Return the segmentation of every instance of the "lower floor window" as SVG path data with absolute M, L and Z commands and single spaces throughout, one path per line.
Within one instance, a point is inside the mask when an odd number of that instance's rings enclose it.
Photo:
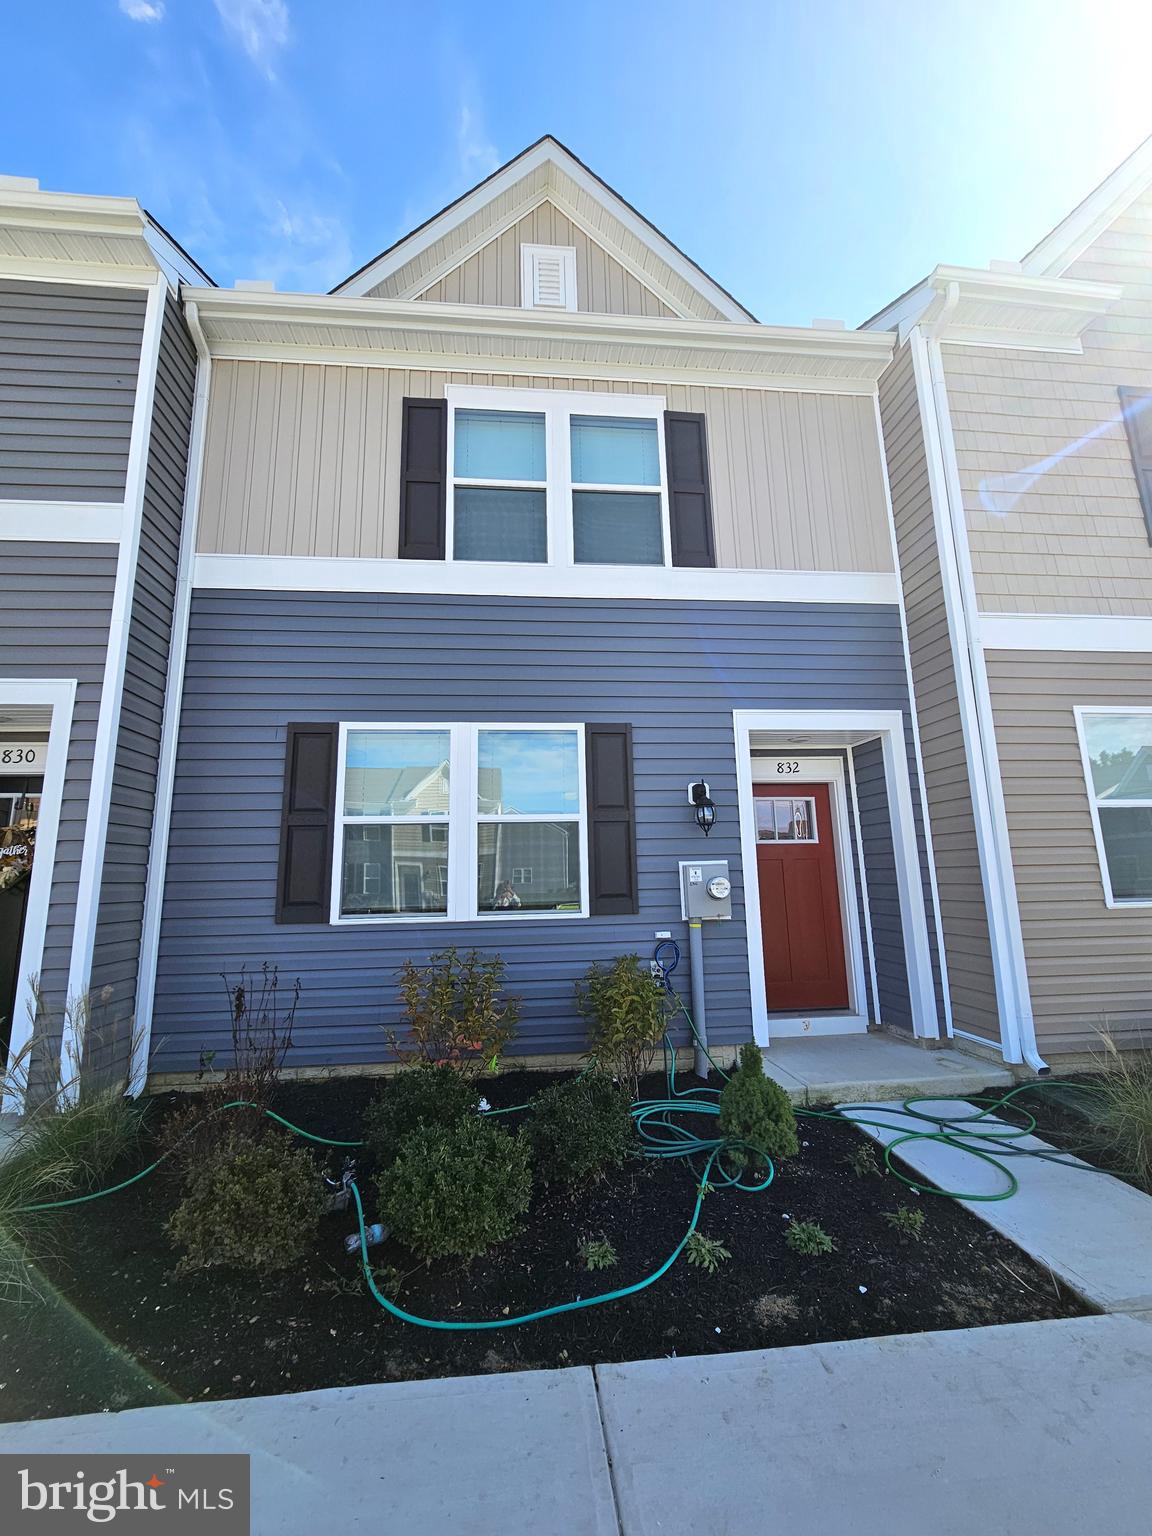
M 572 725 L 433 726 L 355 725 L 342 726 L 338 802 L 341 825 L 333 914 L 343 920 L 436 917 L 458 920 L 524 914 L 581 916 L 586 912 L 587 846 L 583 728 Z
M 1152 903 L 1152 710 L 1139 709 L 1128 712 L 1110 712 L 1085 708 L 1076 711 L 1106 894 L 1113 904 Z

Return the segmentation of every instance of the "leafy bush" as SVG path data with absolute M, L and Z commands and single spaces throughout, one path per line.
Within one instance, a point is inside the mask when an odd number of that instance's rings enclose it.
M 380 1096 L 368 1106 L 363 1119 L 362 1138 L 381 1166 L 398 1155 L 402 1142 L 414 1131 L 431 1126 L 447 1127 L 478 1111 L 480 1093 L 471 1082 L 450 1066 L 418 1065 L 392 1078 L 383 1086 Z
M 748 1042 L 741 1047 L 739 1067 L 721 1092 L 719 1126 L 724 1136 L 742 1144 L 727 1150 L 726 1154 L 738 1167 L 770 1157 L 776 1163 L 799 1152 L 795 1114 L 785 1089 L 765 1074 L 759 1047 L 753 1042 Z
M 396 1157 L 376 1178 L 381 1210 L 395 1237 L 423 1259 L 453 1256 L 473 1258 L 511 1235 L 529 1202 L 532 1181 L 529 1148 L 523 1136 L 510 1134 L 486 1118 L 473 1117 L 448 1126 L 429 1125 L 407 1136 Z
M 165 1227 L 175 1244 L 185 1250 L 179 1271 L 219 1267 L 266 1272 L 288 1268 L 302 1258 L 315 1241 L 327 1199 L 314 1157 L 279 1133 L 254 1141 L 239 1132 L 221 1139 L 189 1169 L 186 1193 Z
M 685 1257 L 690 1264 L 703 1268 L 708 1274 L 714 1274 L 722 1263 L 731 1259 L 732 1254 L 720 1241 L 705 1236 L 698 1231 L 693 1231 L 688 1238 L 684 1250 Z
M 580 1078 L 546 1088 L 533 1098 L 525 1128 L 532 1150 L 536 1171 L 544 1183 L 574 1183 L 594 1177 L 610 1166 L 620 1166 L 634 1142 L 635 1132 L 627 1098 L 621 1089 L 602 1073 L 589 1073 Z
M 604 1070 L 619 1077 L 634 1100 L 638 1096 L 640 1079 L 651 1070 L 666 1027 L 666 993 L 634 953 L 618 957 L 606 970 L 594 963 L 576 988 L 578 1010 L 590 1021 L 589 1038 L 590 1050 Z
M 404 1002 L 407 1024 L 407 1042 L 402 1047 L 394 1031 L 388 1033 L 392 1048 L 399 1060 L 449 1066 L 467 1076 L 496 1070 L 505 1047 L 514 1036 L 519 1016 L 519 998 L 500 998 L 506 964 L 499 956 L 482 957 L 475 948 L 463 954 L 453 947 L 432 954 L 424 967 L 406 959 L 400 971 L 400 991 Z
M 618 1262 L 618 1255 L 612 1244 L 603 1236 L 598 1239 L 586 1239 L 578 1246 L 578 1256 L 588 1271 L 596 1271 L 614 1267 Z
M 922 1241 L 925 1222 L 925 1214 L 923 1210 L 902 1206 L 891 1212 L 884 1213 L 884 1220 L 895 1230 L 901 1242 Z
M 871 1176 L 880 1176 L 882 1171 L 877 1161 L 873 1146 L 866 1142 L 858 1145 L 843 1158 L 843 1162 L 859 1178 Z
M 836 1246 L 834 1241 L 817 1222 L 806 1220 L 791 1222 L 785 1239 L 786 1245 L 793 1251 L 806 1256 L 816 1256 L 827 1255 L 835 1250 Z

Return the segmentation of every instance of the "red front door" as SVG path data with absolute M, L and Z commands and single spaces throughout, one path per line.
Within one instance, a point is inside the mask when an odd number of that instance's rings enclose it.
M 757 831 L 757 867 L 768 1012 L 773 1013 L 804 1013 L 817 1010 L 848 1008 L 849 1000 L 844 939 L 828 784 L 789 784 L 785 795 L 778 784 L 756 783 L 754 787 Z

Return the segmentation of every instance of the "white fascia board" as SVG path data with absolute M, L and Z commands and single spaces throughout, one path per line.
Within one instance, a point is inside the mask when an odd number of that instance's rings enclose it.
M 1057 277 L 1076 261 L 1109 225 L 1138 197 L 1152 185 L 1152 137 L 1149 137 L 1060 223 L 1025 256 L 1021 264 L 1025 275 Z
M 979 615 L 978 630 L 981 643 L 985 649 L 1109 653 L 1152 653 L 1152 618 L 1085 614 L 1020 614 L 983 612 Z
M 339 295 L 360 297 L 407 263 L 544 164 L 550 162 L 608 210 L 629 232 L 652 248 L 666 264 L 732 321 L 750 321 L 750 314 L 655 229 L 553 141 L 545 139 L 405 239 L 335 291 Z
M 196 588 L 310 592 L 405 593 L 446 596 L 563 597 L 685 601 L 866 604 L 896 605 L 899 599 L 898 577 L 886 572 L 748 571 L 673 567 L 581 566 L 573 567 L 492 562 L 396 560 L 364 558 L 198 554 L 192 579 Z

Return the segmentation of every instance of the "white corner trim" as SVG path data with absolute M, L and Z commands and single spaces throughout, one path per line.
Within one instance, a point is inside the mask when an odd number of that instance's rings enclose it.
M 0 541 L 61 542 L 120 542 L 125 526 L 125 510 L 122 503 L 64 502 L 29 500 L 0 500 Z
M 27 1050 L 34 1031 L 35 985 L 42 968 L 45 941 L 77 685 L 76 679 L 18 679 L 0 679 L 0 703 L 7 705 L 48 705 L 52 710 L 33 865 L 30 879 L 5 1075 L 6 1091 L 0 1104 L 3 1112 L 22 1113 L 27 1083 Z
M 978 621 L 979 637 L 984 649 L 1133 653 L 1152 652 L 1152 617 L 1075 614 L 1022 614 L 981 612 Z
M 156 272 L 148 291 L 130 441 L 124 503 L 126 525 L 119 549 L 94 749 L 67 988 L 67 1014 L 61 1042 L 60 1083 L 62 1097 L 74 1101 L 79 1091 L 79 1072 L 69 1074 L 68 1063 L 80 1063 L 84 1042 L 76 1037 L 85 1011 L 76 1005 L 89 991 L 110 810 L 110 802 L 124 686 L 126 657 L 141 534 L 153 405 L 167 289 L 167 277 Z
M 199 554 L 194 559 L 193 586 L 217 590 L 380 593 L 521 598 L 572 598 L 683 601 L 869 604 L 896 605 L 899 581 L 893 573 L 770 572 L 672 567 L 580 566 L 569 567 L 488 562 L 454 562 L 325 557 Z
M 881 738 L 891 824 L 903 940 L 914 1029 L 917 1037 L 934 1038 L 939 1034 L 936 1001 L 905 740 L 903 712 L 890 710 L 735 710 L 733 714 L 749 973 L 755 1038 L 760 1045 L 768 1044 L 769 1025 L 760 936 L 761 913 L 756 878 L 756 843 L 751 748 L 751 734 L 755 731 L 786 731 L 818 736 L 822 732 L 836 738 L 850 733 L 860 739 Z
M 978 607 L 940 341 L 927 338 L 917 326 L 910 339 L 925 446 L 936 537 L 964 742 L 990 939 L 1003 1051 L 1008 1062 L 1029 1064 L 1035 1071 L 1046 1068 L 1037 1046 L 987 673 L 979 636 Z
M 129 1092 L 137 1097 L 146 1085 L 151 1043 L 160 932 L 167 864 L 193 580 L 196 541 L 206 443 L 206 427 L 211 381 L 211 359 L 194 304 L 185 305 L 185 319 L 197 352 L 197 369 L 189 444 L 165 694 L 138 969 L 136 1015 Z

